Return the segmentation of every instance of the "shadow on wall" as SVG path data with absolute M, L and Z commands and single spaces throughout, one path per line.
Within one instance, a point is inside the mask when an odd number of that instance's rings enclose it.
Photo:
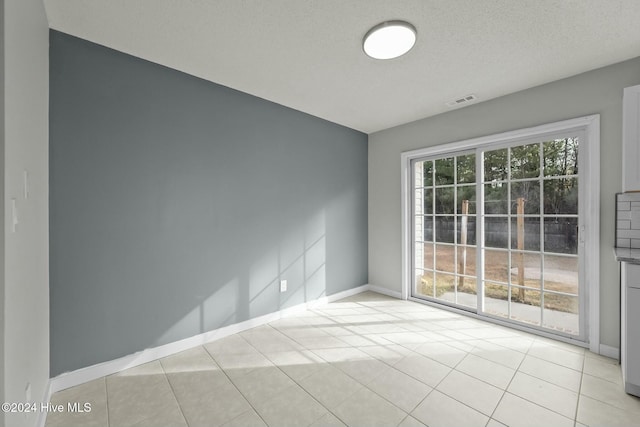
M 258 237 L 255 230 L 248 234 L 257 238 L 243 239 L 244 243 L 240 245 L 230 243 L 226 246 L 238 255 L 227 267 L 221 265 L 209 272 L 207 281 L 189 296 L 189 287 L 185 288 L 186 294 L 175 295 L 175 304 L 164 305 L 165 309 L 175 315 L 164 316 L 155 329 L 157 338 L 147 346 L 158 346 L 187 337 L 291 307 L 361 285 L 366 283 L 366 224 L 358 214 L 361 203 L 357 188 L 346 189 L 324 207 L 315 209 L 296 221 L 287 221 L 281 233 L 270 233 L 268 241 Z M 189 311 L 178 320 L 167 324 L 168 319 L 175 319 L 178 307 L 185 308 L 185 303 L 192 300 L 195 304 L 186 307 Z M 287 280 L 287 291 L 280 292 L 280 280 Z M 215 266 L 218 260 L 212 259 L 201 263 Z M 260 224 L 254 223 L 246 226 L 251 230 Z M 223 271 L 236 274 L 220 275 Z
M 345 190 L 322 207 L 302 204 L 280 212 L 274 205 L 227 226 L 208 230 L 192 230 L 190 222 L 179 221 L 168 224 L 161 220 L 149 228 L 144 221 L 123 228 L 123 221 L 111 219 L 111 224 L 95 224 L 82 238 L 72 234 L 56 239 L 61 247 L 66 240 L 72 248 L 95 241 L 99 244 L 80 252 L 73 251 L 58 254 L 63 260 L 53 269 L 58 270 L 60 264 L 68 266 L 63 275 L 55 270 L 56 277 L 67 277 L 71 286 L 61 290 L 72 297 L 60 302 L 61 286 L 54 289 L 56 340 L 51 344 L 67 343 L 67 348 L 56 352 L 58 359 L 54 375 L 131 354 L 144 349 L 159 346 L 320 298 L 366 283 L 366 217 L 359 188 Z M 128 214 L 116 215 L 123 219 L 137 216 L 133 204 L 126 203 Z M 280 292 L 280 280 L 287 280 L 287 291 Z M 96 221 L 93 214 L 84 219 Z
M 252 264 L 247 275 L 243 277 L 236 277 L 219 286 L 212 285 L 216 292 L 208 296 L 196 296 L 202 300 L 196 307 L 173 325 L 156 341 L 154 345 L 160 345 L 183 338 L 185 331 L 194 335 L 195 331 L 203 333 L 216 328 L 245 320 L 239 313 L 246 313 L 247 318 L 253 318 L 273 312 L 275 307 L 280 310 L 320 298 L 328 295 L 326 279 L 326 232 L 325 211 L 323 210 L 307 221 L 305 225 L 289 232 L 279 245 L 265 252 L 263 256 Z M 280 280 L 287 280 L 287 291 L 280 292 Z

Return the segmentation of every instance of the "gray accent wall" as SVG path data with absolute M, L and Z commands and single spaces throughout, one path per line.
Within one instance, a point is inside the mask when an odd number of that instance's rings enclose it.
M 367 229 L 367 136 L 360 132 L 55 31 L 50 32 L 50 160 L 51 376 L 154 347 L 362 285 L 368 282 Z M 288 291 L 279 293 L 279 280 L 288 280 Z
M 401 198 L 400 155 L 405 151 L 499 133 L 594 114 L 600 114 L 601 137 L 600 168 L 601 178 L 600 241 L 600 335 L 602 344 L 612 347 L 619 347 L 620 326 L 619 285 L 618 267 L 613 254 L 615 230 L 615 193 L 621 191 L 622 150 L 622 104 L 623 88 L 640 84 L 640 58 L 631 60 L 446 113 L 375 133 L 369 136 L 369 283 L 397 291 L 401 290 Z M 477 93 L 482 100 L 481 87 Z

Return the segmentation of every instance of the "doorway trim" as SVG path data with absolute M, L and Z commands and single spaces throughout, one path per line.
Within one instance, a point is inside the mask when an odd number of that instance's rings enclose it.
M 590 351 L 600 354 L 600 300 L 599 296 L 600 232 L 600 115 L 596 114 L 512 131 L 459 141 L 441 144 L 401 153 L 401 190 L 402 286 L 401 293 L 403 298 L 423 302 L 423 300 L 411 297 L 412 276 L 412 228 L 409 219 L 412 201 L 412 192 L 411 162 L 415 159 L 453 152 L 489 147 L 507 142 L 561 132 L 580 130 L 584 132 L 588 149 L 580 154 L 585 156 L 586 173 L 581 174 L 581 185 L 588 187 L 587 196 L 584 204 L 585 212 L 585 221 L 584 230 L 579 230 L 587 242 L 584 253 L 585 275 L 585 288 L 588 292 L 585 304 L 588 308 L 586 343 L 561 337 L 535 329 L 521 328 L 537 334 L 554 337 L 564 341 L 572 342 L 583 346 L 588 344 Z M 469 311 L 442 306 L 465 315 Z M 491 321 L 492 319 L 475 314 L 481 318 Z

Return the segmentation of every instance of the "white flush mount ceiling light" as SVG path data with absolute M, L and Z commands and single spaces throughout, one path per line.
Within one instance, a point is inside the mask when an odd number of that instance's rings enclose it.
M 363 50 L 369 56 L 375 59 L 390 59 L 398 57 L 408 52 L 414 45 L 416 41 L 416 31 L 415 27 L 407 22 L 394 20 L 383 22 L 375 26 L 370 30 L 366 34 L 363 41 Z

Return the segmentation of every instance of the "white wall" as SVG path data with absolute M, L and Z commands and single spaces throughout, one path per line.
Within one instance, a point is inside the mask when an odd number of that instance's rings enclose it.
M 640 84 L 640 58 L 628 61 L 443 114 L 375 133 L 369 136 L 369 283 L 396 291 L 401 290 L 401 206 L 400 155 L 403 151 L 452 142 L 593 114 L 601 114 L 601 209 L 600 310 L 601 344 L 619 347 L 619 294 L 618 267 L 613 255 L 614 237 L 614 195 L 621 190 L 621 140 L 623 87 Z M 482 87 L 476 92 L 482 99 Z
M 4 143 L 4 271 L 4 313 L 3 332 L 4 336 L 3 371 L 4 401 L 21 402 L 25 400 L 25 386 L 30 382 L 33 401 L 42 401 L 49 376 L 48 212 L 48 57 L 49 31 L 42 0 L 4 0 Z M 12 415 L 5 417 L 5 426 L 18 426 L 35 425 L 36 415 Z M 12 232 L 11 199 L 16 199 L 19 219 L 16 232 Z M 30 189 L 28 200 L 23 195 L 23 170 L 28 170 Z

